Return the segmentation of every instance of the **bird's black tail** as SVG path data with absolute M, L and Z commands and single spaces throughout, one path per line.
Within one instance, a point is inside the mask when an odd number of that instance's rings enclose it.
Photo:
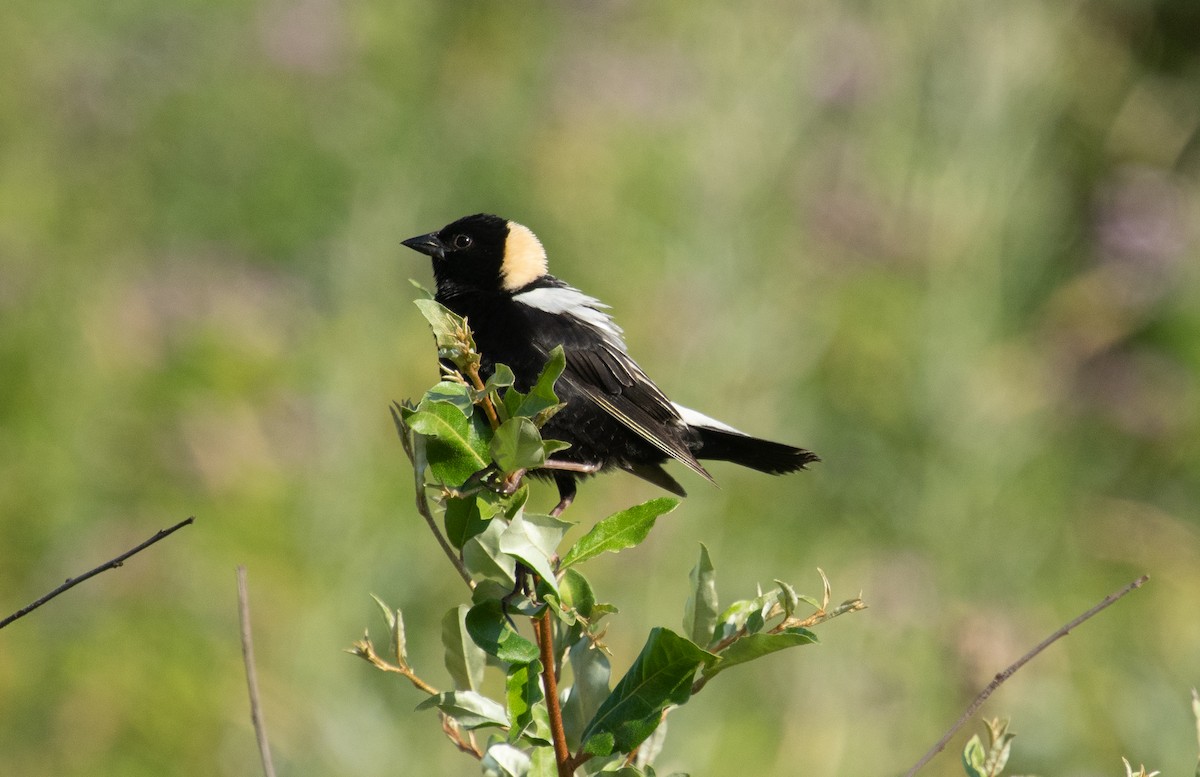
M 698 445 L 694 450 L 697 459 L 729 461 L 767 474 L 784 474 L 803 469 L 809 464 L 820 460 L 816 454 L 808 450 L 745 435 L 735 432 L 703 426 L 692 426 L 691 430 L 698 439 Z

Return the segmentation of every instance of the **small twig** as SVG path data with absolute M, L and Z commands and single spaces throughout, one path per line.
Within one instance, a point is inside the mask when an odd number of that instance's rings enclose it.
M 1054 642 L 1065 636 L 1074 629 L 1135 589 L 1140 587 L 1149 579 L 1149 575 L 1143 575 L 1118 591 L 1105 597 L 1102 601 L 1060 628 L 1007 668 L 996 675 L 989 685 L 975 698 L 958 720 L 928 752 L 906 773 L 904 777 L 911 777 L 940 752 L 944 749 L 948 742 L 977 711 L 991 694 L 1004 682 L 1027 663 L 1038 655 Z
M 809 628 L 844 614 L 864 610 L 867 606 L 860 596 L 843 602 L 830 610 L 831 588 L 823 572 L 824 592 L 822 604 L 810 615 L 802 619 L 790 615 L 765 632 L 769 634 L 779 634 L 790 628 Z M 711 647 L 705 648 L 712 653 L 719 654 L 740 639 L 748 636 L 748 628 L 743 626 L 732 634 L 724 638 Z M 699 693 L 715 675 L 703 675 L 693 682 L 691 695 Z M 783 606 L 776 602 L 763 620 L 769 621 L 784 613 Z
M 535 635 L 540 651 L 543 685 L 559 777 L 571 777 L 574 769 L 571 765 L 572 757 L 566 741 L 558 695 L 553 644 L 553 629 L 550 611 L 548 605 L 540 617 L 534 620 Z
M 400 674 L 410 681 L 417 689 L 429 695 L 434 696 L 438 695 L 439 691 L 416 675 L 414 671 L 409 666 L 402 664 L 394 664 L 379 657 L 368 637 L 364 635 L 364 639 L 357 642 L 347 652 L 359 656 L 378 669 L 382 671 Z
M 405 453 L 413 465 L 416 509 L 427 523 L 442 550 L 468 586 L 473 590 L 476 585 L 462 561 L 440 531 L 430 509 L 424 481 L 424 472 L 415 466 L 415 459 L 408 428 L 404 422 L 397 405 L 393 404 L 390 410 Z
M 29 613 L 78 584 L 104 571 L 122 566 L 123 562 L 134 555 L 163 539 L 181 528 L 194 522 L 194 517 L 190 517 L 167 529 L 161 530 L 149 539 L 130 550 L 77 577 L 68 579 L 61 585 L 49 593 L 0 621 L 0 629 Z
M 267 734 L 260 703 L 251 632 L 245 567 L 240 565 L 236 568 L 238 597 L 238 606 L 242 649 L 251 709 L 251 716 L 265 777 L 275 776 Z
M 485 394 L 482 397 L 481 404 L 493 430 L 497 429 L 500 424 L 499 418 L 489 395 Z M 472 385 L 476 391 L 483 392 L 485 387 L 478 370 L 478 364 L 474 362 L 467 364 L 467 374 L 471 381 Z
M 431 696 L 439 695 L 439 691 L 416 675 L 413 669 L 404 663 L 395 664 L 385 660 L 376 653 L 368 636 L 364 635 L 363 639 L 357 642 L 347 651 L 362 658 L 379 670 L 398 674 L 406 678 L 417 689 Z M 462 731 L 457 722 L 439 710 L 443 731 L 458 749 L 479 759 L 483 759 L 484 753 L 475 740 L 473 733 L 467 731 L 467 738 L 463 738 Z
M 461 728 L 457 722 L 444 712 L 439 712 L 443 732 L 460 751 L 472 756 L 481 761 L 485 754 L 476 741 L 473 732 L 467 732 L 467 739 L 463 738 Z

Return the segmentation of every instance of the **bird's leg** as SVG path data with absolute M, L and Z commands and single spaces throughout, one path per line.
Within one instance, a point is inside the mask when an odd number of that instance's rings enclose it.
M 551 510 L 550 515 L 553 517 L 559 517 L 568 508 L 575 498 L 577 491 L 577 486 L 575 477 L 571 474 L 564 472 L 555 472 L 554 479 L 560 495 L 560 502 Z
M 519 560 L 514 567 L 514 586 L 511 592 L 501 599 L 501 607 L 504 617 L 515 631 L 517 627 L 509 612 L 509 607 L 512 602 L 522 596 L 528 595 L 530 591 L 528 578 L 529 570 Z
M 559 517 L 570 505 L 574 500 L 577 490 L 576 477 L 568 473 L 592 474 L 600 470 L 601 465 L 597 463 L 585 463 L 560 460 L 548 460 L 543 465 L 543 469 L 557 470 L 554 475 L 554 479 L 560 493 L 560 501 L 550 513 L 551 517 Z
M 562 460 L 548 459 L 540 468 L 547 469 L 574 472 L 582 474 L 593 474 L 597 472 L 601 469 L 601 464 L 597 463 L 587 463 Z

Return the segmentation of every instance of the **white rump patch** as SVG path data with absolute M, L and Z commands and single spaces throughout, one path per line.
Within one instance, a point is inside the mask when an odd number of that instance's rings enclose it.
M 738 434 L 744 436 L 748 436 L 743 432 L 728 425 L 694 410 L 672 402 L 672 404 L 678 412 L 684 423 L 691 427 L 707 428 L 717 430 Z
M 515 295 L 513 300 L 548 313 L 569 315 L 596 329 L 608 343 L 624 353 L 626 348 L 622 338 L 622 330 L 603 309 L 609 306 L 571 286 L 538 288 Z
M 510 220 L 507 224 L 509 233 L 506 239 L 504 257 L 501 269 L 503 276 L 503 289 L 510 291 L 514 291 L 538 279 L 547 273 L 547 258 L 545 250 L 540 241 L 530 229 Z

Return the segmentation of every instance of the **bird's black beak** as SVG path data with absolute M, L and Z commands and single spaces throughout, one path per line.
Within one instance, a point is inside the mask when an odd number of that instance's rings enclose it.
M 402 241 L 403 245 L 421 253 L 432 257 L 436 259 L 445 259 L 445 245 L 438 236 L 437 232 L 414 237 Z

